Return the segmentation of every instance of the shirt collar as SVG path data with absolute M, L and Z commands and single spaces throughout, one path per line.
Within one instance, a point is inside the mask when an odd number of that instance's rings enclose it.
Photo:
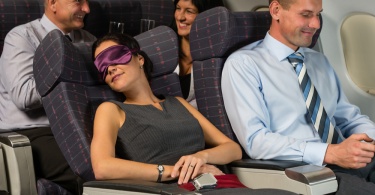
M 68 36 L 73 40 L 74 37 L 72 36 L 72 32 L 71 32 L 67 34 L 66 34 L 55 25 L 44 13 L 42 17 L 40 20 L 41 25 L 45 28 L 47 32 L 49 32 L 55 29 L 56 29 L 60 30 L 62 34 L 66 35 L 70 35 Z
M 266 36 L 264 39 L 264 43 L 266 48 L 270 51 L 271 55 L 275 56 L 279 61 L 283 61 L 284 60 L 291 54 L 295 52 L 295 51 L 279 41 L 274 38 L 267 32 Z M 297 51 L 301 53 L 304 57 L 304 52 L 303 48 L 300 47 Z

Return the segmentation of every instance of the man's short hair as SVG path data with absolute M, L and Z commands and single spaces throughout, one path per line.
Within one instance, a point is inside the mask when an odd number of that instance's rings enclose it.
M 269 4 L 270 4 L 274 1 L 280 2 L 279 3 L 283 8 L 284 9 L 288 10 L 290 8 L 291 4 L 295 3 L 297 1 L 295 0 L 269 0 Z

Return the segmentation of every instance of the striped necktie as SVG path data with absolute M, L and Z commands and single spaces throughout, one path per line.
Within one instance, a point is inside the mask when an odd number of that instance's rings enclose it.
M 299 52 L 295 52 L 288 57 L 289 62 L 293 65 L 299 80 L 301 90 L 303 94 L 310 117 L 314 127 L 318 132 L 323 142 L 328 143 L 337 143 L 338 139 L 338 134 L 334 127 L 331 123 L 329 118 L 324 108 L 319 95 L 313 84 L 310 79 L 307 73 L 306 67 L 303 61 L 304 59 L 303 55 Z

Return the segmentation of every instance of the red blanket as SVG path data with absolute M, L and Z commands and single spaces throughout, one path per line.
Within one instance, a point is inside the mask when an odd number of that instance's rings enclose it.
M 240 182 L 238 178 L 235 174 L 228 174 L 224 175 L 218 175 L 214 177 L 217 179 L 217 186 L 214 188 L 248 188 Z M 194 184 L 193 186 L 192 182 L 188 182 L 190 183 L 183 184 L 179 186 L 179 187 L 192 191 L 196 190 L 195 189 Z

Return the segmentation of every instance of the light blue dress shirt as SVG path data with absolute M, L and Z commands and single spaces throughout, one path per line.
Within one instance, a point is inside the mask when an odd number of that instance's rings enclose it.
M 33 61 L 35 52 L 40 43 L 48 32 L 58 28 L 55 24 L 48 19 L 45 14 L 43 17 L 25 24 L 13 28 L 5 37 L 3 52 L 0 58 L 0 132 L 5 131 L 49 126 L 49 122 L 43 108 L 41 98 L 35 87 L 35 82 L 33 74 Z M 73 42 L 91 42 L 97 39 L 87 31 L 79 29 L 68 33 Z
M 275 39 L 267 33 L 265 39 L 244 47 L 230 55 L 225 63 L 222 75 L 222 92 L 226 110 L 233 129 L 240 143 L 251 158 L 258 159 L 271 159 L 303 161 L 310 164 L 322 165 L 328 144 L 322 142 L 318 134 L 309 119 L 304 98 L 301 92 L 295 71 L 286 58 L 295 51 Z M 326 58 L 323 54 L 308 48 L 301 48 L 297 50 L 304 55 L 307 71 L 321 98 L 325 109 L 333 125 L 341 131 L 341 136 L 347 137 L 355 133 L 367 133 L 371 138 L 375 138 L 375 127 L 373 122 L 369 120 L 367 116 L 361 115 L 359 108 L 349 103 L 341 87 L 337 76 Z

